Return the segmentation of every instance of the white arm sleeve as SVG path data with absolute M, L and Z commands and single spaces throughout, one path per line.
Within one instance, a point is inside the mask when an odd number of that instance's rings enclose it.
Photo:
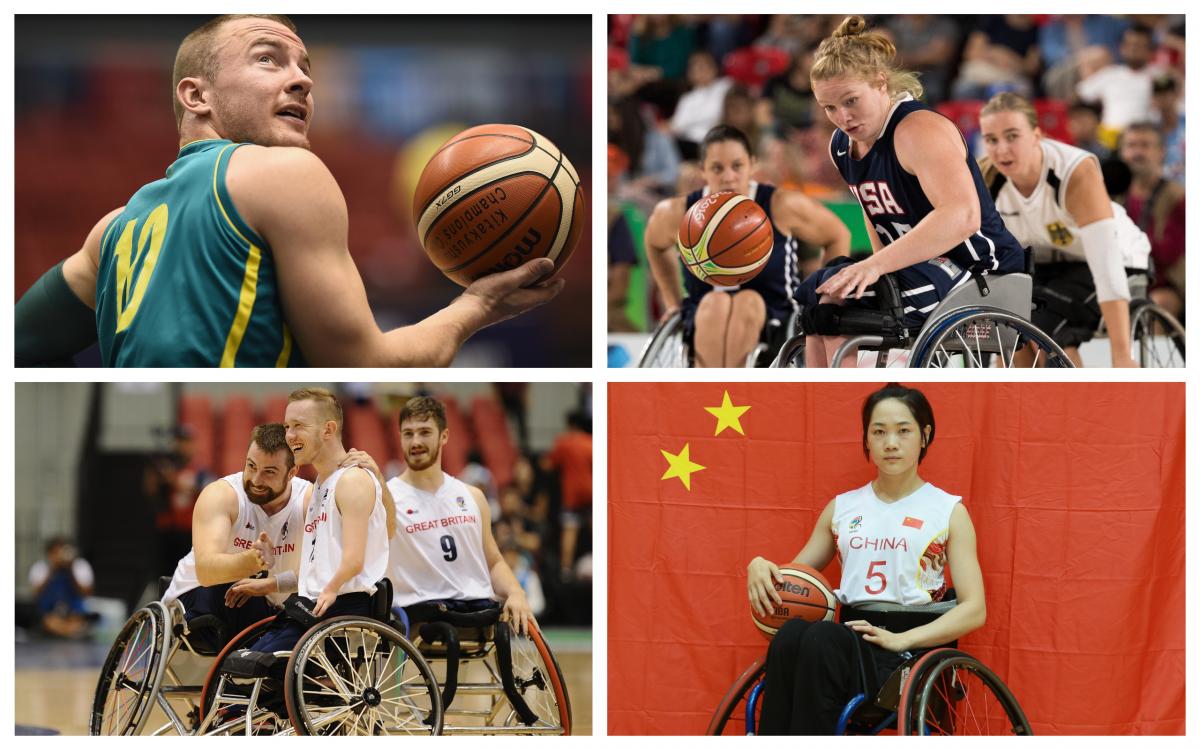
M 297 574 L 293 571 L 287 570 L 276 574 L 277 588 L 279 593 L 289 593 L 296 592 L 298 588 Z
M 1131 296 L 1123 261 L 1123 256 L 1118 240 L 1118 223 L 1114 217 L 1097 221 L 1080 228 L 1080 236 L 1083 244 L 1086 261 L 1092 274 L 1097 294 L 1097 300 L 1102 303 L 1118 299 L 1129 300 Z

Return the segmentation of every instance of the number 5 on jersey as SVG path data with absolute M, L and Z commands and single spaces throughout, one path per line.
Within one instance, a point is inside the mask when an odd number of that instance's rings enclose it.
M 868 583 L 864 588 L 867 593 L 874 596 L 880 594 L 887 588 L 887 579 L 885 574 L 882 569 L 886 564 L 886 561 L 874 561 L 870 563 L 866 577 L 869 582 L 877 578 L 877 587 L 874 583 Z

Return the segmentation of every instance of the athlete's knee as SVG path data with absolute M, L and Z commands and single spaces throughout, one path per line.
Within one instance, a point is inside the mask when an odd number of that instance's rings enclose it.
M 766 306 L 762 296 L 754 290 L 742 290 L 732 295 L 733 316 L 741 318 L 765 320 Z
M 819 654 L 844 647 L 848 639 L 852 639 L 851 631 L 843 624 L 830 621 L 812 623 L 806 628 L 799 642 L 799 650 L 802 656 Z
M 727 318 L 732 307 L 731 293 L 713 291 L 703 296 L 697 305 L 696 320 L 706 319 L 712 317 Z

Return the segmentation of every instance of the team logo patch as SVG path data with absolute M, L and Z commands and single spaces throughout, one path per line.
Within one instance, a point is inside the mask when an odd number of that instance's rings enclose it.
M 916 529 L 921 529 L 923 525 L 923 520 L 911 517 L 906 516 L 902 523 L 902 525 L 906 527 L 910 527 Z
M 412 515 L 416 513 L 417 512 L 414 508 L 409 508 L 405 511 L 407 515 Z
M 862 516 L 860 515 L 853 518 L 850 523 L 849 527 L 849 531 L 853 532 L 859 529 L 861 525 L 862 520 Z
M 281 529 L 280 534 L 280 539 L 284 541 L 287 537 L 288 531 L 288 523 L 286 520 Z
M 1058 247 L 1067 247 L 1074 241 L 1074 237 L 1068 228 L 1060 222 L 1055 222 L 1046 226 L 1046 230 L 1051 241 Z
M 455 499 L 458 506 L 460 510 L 467 511 L 465 499 L 460 496 Z
M 246 529 L 254 530 L 254 526 L 251 522 L 247 522 L 245 526 Z

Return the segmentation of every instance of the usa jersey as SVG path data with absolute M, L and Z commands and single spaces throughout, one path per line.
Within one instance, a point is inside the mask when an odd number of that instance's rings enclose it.
M 322 482 L 315 484 L 305 517 L 304 543 L 300 564 L 298 591 L 302 597 L 316 599 L 324 588 L 333 578 L 342 559 L 343 541 L 342 515 L 336 504 L 336 489 L 338 481 L 345 472 L 356 467 L 344 467 L 338 469 Z M 386 575 L 388 555 L 386 513 L 383 507 L 381 486 L 375 476 L 368 471 L 374 486 L 374 504 L 368 521 L 367 540 L 362 570 L 338 589 L 337 595 L 359 592 L 374 593 L 376 583 Z
M 841 585 L 834 593 L 843 604 L 852 605 L 867 601 L 890 602 L 902 605 L 917 605 L 940 601 L 945 593 L 944 569 L 946 564 L 950 514 L 962 498 L 948 494 L 928 483 L 904 498 L 890 503 L 880 500 L 869 483 L 864 487 L 836 496 L 832 521 L 832 531 L 842 569 Z
M 270 574 L 293 569 L 301 544 L 302 537 L 301 520 L 304 496 L 312 483 L 298 477 L 291 479 L 291 495 L 287 506 L 272 515 L 267 515 L 261 507 L 249 500 L 244 491 L 243 473 L 239 472 L 220 479 L 234 488 L 238 501 L 238 514 L 224 552 L 234 554 L 248 550 L 261 533 L 266 533 L 274 548 L 275 558 Z M 175 600 L 181 595 L 200 586 L 196 570 L 194 548 L 177 565 L 171 583 L 162 599 L 165 604 Z M 273 593 L 266 597 L 274 604 L 282 604 L 288 593 Z
M 854 159 L 849 136 L 839 129 L 835 131 L 830 143 L 831 158 L 868 217 L 884 246 L 896 241 L 923 220 L 933 209 L 916 176 L 906 172 L 895 154 L 894 131 L 902 119 L 915 112 L 932 108 L 907 96 L 892 107 L 882 134 L 862 159 Z M 970 237 L 939 255 L 960 268 L 974 267 L 996 273 L 1022 272 L 1025 266 L 1023 249 L 1005 226 L 994 205 L 977 165 L 969 151 L 963 158 L 971 172 L 980 208 L 981 227 Z
M 1099 161 L 1091 152 L 1050 139 L 1042 138 L 1043 166 L 1037 185 L 1028 197 L 1021 194 L 1012 183 L 993 167 L 984 172 L 997 208 L 1007 227 L 1022 245 L 1033 247 L 1035 262 L 1086 261 L 1079 225 L 1066 209 L 1067 188 L 1076 168 L 1087 159 Z M 1122 263 L 1127 268 L 1146 269 L 1150 253 L 1150 240 L 1128 216 L 1123 206 L 1110 201 L 1117 227 L 1118 247 L 1122 254 Z
M 484 554 L 482 518 L 474 497 L 465 483 L 443 472 L 443 484 L 433 493 L 419 489 L 397 477 L 387 482 L 396 506 L 396 532 L 390 543 L 388 575 L 394 586 L 394 604 L 401 607 L 432 600 L 471 600 L 495 598 L 488 567 Z
M 774 244 L 766 266 L 757 276 L 740 286 L 722 287 L 725 291 L 735 291 L 741 289 L 753 289 L 761 295 L 767 308 L 768 318 L 785 321 L 794 311 L 799 311 L 792 294 L 799 283 L 798 241 L 781 234 L 772 217 L 771 210 L 772 199 L 777 187 L 770 185 L 751 182 L 750 194 L 772 222 L 774 237 Z M 686 297 L 683 304 L 694 309 L 705 294 L 714 291 L 714 287 L 702 281 L 685 268 L 683 274 Z M 689 209 L 710 191 L 705 188 L 691 193 L 686 197 L 685 210 Z

